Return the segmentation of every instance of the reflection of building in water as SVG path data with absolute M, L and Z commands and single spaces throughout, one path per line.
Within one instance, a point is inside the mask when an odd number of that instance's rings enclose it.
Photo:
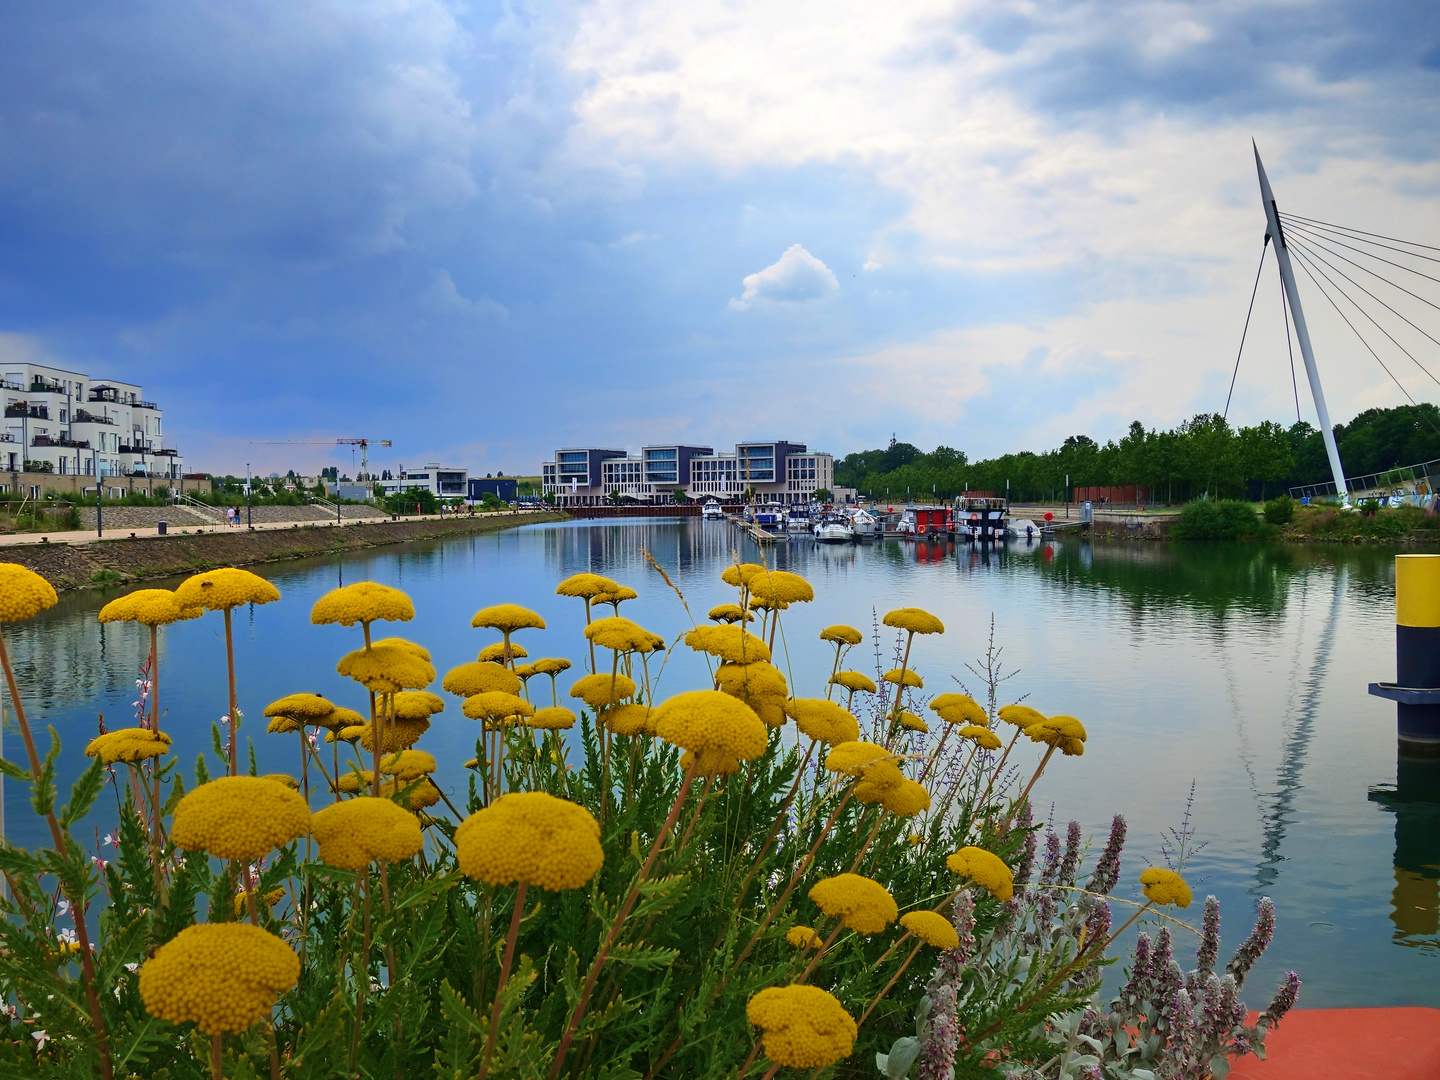
M 36 719 L 43 719 L 45 710 L 54 705 L 69 705 L 132 689 L 149 652 L 149 633 L 147 628 L 131 624 L 100 624 L 92 618 L 74 618 L 75 612 L 63 601 L 57 610 L 35 619 L 6 625 L 6 640 L 27 710 Z M 131 721 L 128 716 L 107 718 L 107 727 L 122 726 Z M 165 648 L 165 632 L 159 634 L 162 665 Z
M 699 563 L 729 562 L 731 548 L 739 542 L 734 530 L 720 522 L 692 528 L 683 520 L 677 521 L 632 522 L 545 530 L 543 534 L 547 562 L 563 574 L 590 569 L 618 580 L 650 571 L 640 550 L 649 551 L 668 573 L 687 572 Z
M 1395 814 L 1394 886 L 1391 917 L 1396 929 L 1396 943 L 1428 948 L 1440 948 L 1440 760 L 1400 756 L 1397 765 L 1397 782 L 1394 788 L 1378 788 L 1370 790 L 1369 799 Z

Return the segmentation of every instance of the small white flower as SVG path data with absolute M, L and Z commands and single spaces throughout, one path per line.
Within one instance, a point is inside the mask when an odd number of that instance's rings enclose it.
M 71 911 L 71 905 L 68 900 L 61 898 L 57 904 L 57 913 L 61 916 L 68 916 Z
M 115 834 L 107 833 L 104 837 L 102 843 L 105 846 L 118 846 L 118 838 Z
M 78 937 L 75 931 L 67 928 L 59 931 L 57 937 L 58 941 L 66 945 L 74 945 L 78 943 Z
M 123 965 L 128 972 L 133 973 L 137 971 L 139 964 L 135 962 L 130 962 Z
M 49 1040 L 48 1032 L 44 1029 L 40 1029 L 31 1033 L 33 1038 L 37 1041 L 37 1049 L 43 1049 L 46 1044 Z

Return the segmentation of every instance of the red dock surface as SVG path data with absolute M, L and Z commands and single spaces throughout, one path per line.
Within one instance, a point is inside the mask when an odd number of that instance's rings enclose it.
M 1237 1060 L 1229 1080 L 1440 1080 L 1440 1009 L 1415 1007 L 1294 1010 L 1266 1038 L 1267 1060 L 1245 1057 Z

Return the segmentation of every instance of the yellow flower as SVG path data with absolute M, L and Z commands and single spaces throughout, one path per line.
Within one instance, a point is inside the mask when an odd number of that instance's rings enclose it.
M 896 787 L 886 792 L 879 801 L 883 808 L 898 817 L 905 818 L 912 817 L 930 808 L 931 800 L 929 792 L 921 784 L 903 777 L 901 783 Z
M 946 865 L 949 870 L 963 877 L 973 880 L 986 889 L 998 900 L 1003 902 L 1011 899 L 1013 894 L 1013 875 L 1008 866 L 997 855 L 978 847 L 968 846 L 947 857 Z
M 812 585 L 801 576 L 790 572 L 775 570 L 753 576 L 748 583 L 750 592 L 755 596 L 770 601 L 785 604 L 813 601 L 815 595 Z
M 985 709 L 969 695 L 951 693 L 938 695 L 929 703 L 929 707 L 947 723 L 988 727 L 990 721 Z
M 606 604 L 617 605 L 622 602 L 639 597 L 638 593 L 632 588 L 621 585 L 613 589 L 597 594 L 591 598 L 592 604 Z
M 373 782 L 373 773 L 366 771 L 357 771 L 353 770 L 339 776 L 335 784 L 335 791 L 344 794 L 357 794 L 371 791 Z
M 524 682 L 538 674 L 533 665 L 517 665 L 512 669 L 517 678 Z
M 762 640 L 739 626 L 700 626 L 686 633 L 683 641 L 694 650 L 715 655 L 728 662 L 744 664 L 770 661 L 771 657 L 769 649 Z
M 146 759 L 159 757 L 168 752 L 172 739 L 163 733 L 145 728 L 134 727 L 118 729 L 97 737 L 88 744 L 84 752 L 86 756 L 97 757 L 108 766 L 121 761 L 131 763 Z
M 391 702 L 393 719 L 407 721 L 427 720 L 433 715 L 445 710 L 444 700 L 432 692 L 420 690 L 397 693 Z
M 1042 743 L 1059 748 L 1066 756 L 1082 756 L 1084 749 L 1083 745 L 1087 737 L 1083 724 L 1072 716 L 1060 715 L 1042 720 L 1023 729 L 1026 736 L 1036 743 Z
M 513 604 L 501 604 L 487 607 L 476 612 L 471 621 L 471 627 L 484 627 L 494 629 L 504 633 L 530 628 L 545 629 L 547 624 L 540 615 L 519 605 Z
M 811 927 L 795 926 L 786 931 L 786 942 L 798 948 L 819 948 L 822 943 L 821 939 Z
M 436 759 L 427 752 L 410 749 L 406 749 L 381 757 L 380 774 L 397 776 L 402 780 L 414 779 L 434 772 L 437 767 Z
M 786 711 L 795 721 L 800 731 L 816 741 L 832 745 L 859 740 L 859 727 L 856 718 L 837 703 L 821 698 L 811 699 L 792 699 L 786 703 Z
M 715 677 L 722 691 L 742 698 L 749 694 L 760 695 L 777 695 L 783 698 L 788 695 L 788 687 L 783 673 L 769 662 L 753 662 L 748 664 L 724 663 L 717 669 Z
M 886 760 L 892 757 L 891 752 L 883 747 L 867 741 L 847 741 L 834 746 L 825 759 L 825 767 L 831 771 L 859 777 L 866 766 L 880 760 Z
M 518 695 L 521 689 L 520 680 L 513 672 L 496 663 L 486 662 L 472 662 L 457 666 L 446 673 L 442 685 L 443 690 L 461 697 L 470 697 L 480 693 L 500 692 Z M 537 661 L 537 666 L 547 661 Z
M 915 714 L 908 711 L 902 711 L 899 716 L 899 720 L 903 728 L 918 731 L 924 733 L 928 733 L 930 729 L 923 719 Z
M 518 696 L 499 692 L 490 692 L 474 695 L 465 699 L 462 708 L 464 715 L 471 719 L 494 721 L 517 716 L 529 717 L 534 715 L 535 711 L 534 707 Z
M 321 810 L 313 816 L 311 832 L 319 844 L 321 860 L 330 865 L 358 871 L 376 859 L 391 862 L 409 859 L 421 850 L 423 843 L 420 826 L 414 815 L 388 799 L 363 798 L 343 801 Z
M 351 726 L 364 724 L 367 720 L 354 710 L 344 707 L 336 706 L 332 712 L 323 718 L 316 718 L 309 721 L 311 725 L 327 729 L 332 732 Z
M 710 609 L 707 618 L 712 621 L 730 624 L 743 621 L 748 622 L 754 621 L 755 616 L 749 612 L 741 609 L 739 604 L 720 604 Z
M 753 611 L 761 611 L 788 610 L 790 604 L 786 601 L 762 598 L 763 597 L 752 597 L 749 601 L 748 606 Z
M 206 923 L 188 927 L 158 949 L 139 969 L 139 990 L 148 1013 L 174 1024 L 194 1022 L 205 1035 L 243 1032 L 269 1014 L 279 995 L 293 988 L 298 978 L 301 963 L 292 949 L 276 935 L 245 923 Z
M 732 775 L 739 770 L 739 759 L 724 750 L 702 750 L 698 755 L 693 751 L 688 750 L 681 756 L 679 764 L 682 771 L 687 773 L 694 765 L 699 775 L 718 775 L 725 776 Z
M 270 909 L 280 902 L 287 895 L 283 888 L 274 888 L 256 897 L 257 908 Z M 248 900 L 247 895 L 243 890 L 235 894 L 232 906 L 232 914 L 237 919 L 244 917 L 248 911 Z
M 179 605 L 174 592 L 163 589 L 141 589 L 111 601 L 102 608 L 98 616 L 98 621 L 105 623 L 118 621 L 133 622 L 149 626 L 156 626 L 200 617 L 204 613 L 203 608 L 196 607 L 186 608 Z
M 863 640 L 863 636 L 859 630 L 844 624 L 837 624 L 825 628 L 820 634 L 820 639 L 826 641 L 853 646 L 857 645 Z
M 959 944 L 958 933 L 948 919 L 933 911 L 921 910 L 907 913 L 899 918 L 900 925 L 916 937 L 928 944 L 943 949 L 956 949 Z
M 58 597 L 52 585 L 44 578 L 25 567 L 12 563 L 0 563 L 0 623 L 23 621 L 55 605 L 58 601 Z
M 944 634 L 944 626 L 940 619 L 922 609 L 907 607 L 888 612 L 882 619 L 884 625 L 905 630 L 912 634 Z
M 337 665 L 337 673 L 353 679 L 375 693 L 392 693 L 407 689 L 422 689 L 435 679 L 435 671 L 431 665 L 406 649 L 391 645 L 357 650 L 345 655 Z
M 838 685 L 848 690 L 872 693 L 876 692 L 877 687 L 873 680 L 860 671 L 838 671 L 829 681 L 833 684 Z
M 227 610 L 248 603 L 261 604 L 280 600 L 279 590 L 268 581 L 248 571 L 236 568 L 222 568 L 194 575 L 183 582 L 175 591 L 176 602 L 183 608 L 203 608 L 207 610 Z
M 557 595 L 586 599 L 592 601 L 598 596 L 620 588 L 619 584 L 601 575 L 590 573 L 578 573 L 564 580 L 556 588 Z
M 655 713 L 655 731 L 659 737 L 673 745 L 696 752 L 717 751 L 744 760 L 754 759 L 764 752 L 768 742 L 767 728 L 751 708 L 737 699 L 717 691 L 701 690 L 678 694 L 665 701 Z
M 363 581 L 332 590 L 316 601 L 311 610 L 311 622 L 316 625 L 336 623 L 349 627 L 358 622 L 366 624 L 379 620 L 392 621 L 410 621 L 414 616 L 414 607 L 409 597 L 401 590 L 368 581 Z
M 636 688 L 634 682 L 624 674 L 597 673 L 583 677 L 575 682 L 570 689 L 570 696 L 581 700 L 596 710 L 634 696 Z
M 429 719 L 415 720 L 389 720 L 384 725 L 384 745 L 381 752 L 392 753 L 413 746 L 429 729 L 431 725 Z M 354 736 L 346 741 L 357 742 L 364 750 L 373 752 L 375 741 L 373 725 L 367 723 L 359 726 L 354 732 Z M 341 732 L 343 737 L 350 729 Z
M 728 565 L 722 572 L 721 577 L 722 581 L 729 585 L 737 587 L 746 584 L 758 574 L 766 573 L 766 567 L 758 564 L 748 563 Z
M 336 706 L 321 695 L 308 693 L 297 693 L 280 698 L 266 706 L 263 713 L 265 717 L 279 718 L 291 721 L 293 726 L 287 729 L 293 731 L 297 727 L 328 717 L 334 713 Z
M 187 850 L 201 850 L 220 858 L 253 861 L 271 850 L 282 847 L 309 831 L 310 815 L 306 803 L 299 795 L 277 782 L 259 777 L 236 776 L 220 778 L 201 785 L 184 795 L 175 808 L 171 836 L 177 846 Z
M 857 1033 L 856 1023 L 836 998 L 821 988 L 802 984 L 764 989 L 750 998 L 747 1007 L 747 1017 L 751 1024 L 762 1029 L 762 1041 L 767 1056 L 777 1064 L 797 1069 L 814 1069 L 830 1065 L 850 1055 Z
M 551 707 L 539 708 L 525 721 L 526 725 L 533 729 L 542 730 L 562 730 L 572 728 L 576 721 L 576 715 L 565 707 Z
M 427 663 L 431 663 L 431 654 L 426 648 L 405 638 L 393 636 L 375 640 L 371 643 L 371 647 L 393 647 L 401 649 Z
M 293 790 L 298 791 L 300 786 L 298 781 L 293 777 L 288 774 L 280 773 L 273 773 L 271 774 L 265 774 L 260 778 L 279 783 Z
M 998 750 L 1002 745 L 1002 741 L 996 733 L 985 727 L 973 725 L 966 725 L 958 729 L 958 734 L 962 737 L 972 740 L 982 749 L 989 751 Z
M 822 880 L 812 887 L 808 894 L 825 915 L 839 918 L 848 929 L 858 933 L 871 934 L 880 932 L 898 917 L 898 908 L 892 896 L 882 885 L 870 878 L 851 873 L 844 873 Z
M 615 706 L 607 710 L 604 716 L 604 722 L 611 732 L 616 735 L 633 736 L 644 734 L 653 734 L 653 709 L 646 705 L 638 704 L 624 704 Z
M 569 669 L 572 665 L 567 659 L 559 658 L 542 658 L 529 665 L 536 673 L 548 675 L 559 674 Z
M 598 646 L 618 652 L 624 652 L 642 650 L 647 652 L 653 635 L 637 624 L 625 617 L 613 616 L 595 620 L 584 628 L 584 635 Z
M 906 780 L 895 761 L 886 759 L 881 759 L 862 766 L 857 774 L 860 778 L 854 789 L 854 796 L 858 801 L 868 804 L 881 803 L 899 790 Z
M 1001 720 L 1022 729 L 1045 721 L 1046 717 L 1038 711 L 1028 706 L 1015 704 L 1001 707 L 997 712 L 997 717 Z
M 897 668 L 887 672 L 881 677 L 887 682 L 893 684 L 899 684 L 903 675 L 903 682 L 905 687 L 923 688 L 923 678 L 913 670 L 907 669 L 902 670 Z
M 404 800 L 405 809 L 417 811 L 434 805 L 440 801 L 441 792 L 428 777 L 420 780 L 395 778 L 383 781 L 380 788 L 381 799 L 389 801 L 408 788 L 413 788 Z
M 504 794 L 489 806 L 466 819 L 456 830 L 454 841 L 461 871 L 469 877 L 499 886 L 525 881 L 551 891 L 580 888 L 598 872 L 604 860 L 598 823 L 586 808 L 539 791 Z
M 1188 885 L 1179 874 L 1164 868 L 1152 867 L 1140 873 L 1139 881 L 1148 900 L 1159 905 L 1173 905 L 1186 909 L 1192 901 L 1192 894 Z
M 923 841 L 923 836 L 918 833 L 912 833 L 907 836 L 907 843 L 912 847 L 920 845 Z
M 502 662 L 507 659 L 528 657 L 528 651 L 516 642 L 507 646 L 503 640 L 487 646 L 481 649 L 477 657 L 477 662 L 483 663 L 492 662 Z M 522 677 L 518 669 L 516 671 L 517 677 Z

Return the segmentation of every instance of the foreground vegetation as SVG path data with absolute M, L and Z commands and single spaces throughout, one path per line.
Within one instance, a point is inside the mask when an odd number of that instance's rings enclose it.
M 32 1077 L 207 1076 L 773 1077 L 777 1072 L 886 1077 L 1223 1078 L 1233 1057 L 1256 1051 L 1299 992 L 1292 973 L 1253 1026 L 1238 994 L 1273 931 L 1273 909 L 1263 900 L 1255 930 L 1220 970 L 1219 907 L 1209 898 L 1198 928 L 1175 917 L 1193 901 L 1180 864 L 1141 872 L 1144 903 L 1116 895 L 1127 828 L 1119 817 L 1087 875 L 1078 823 L 1058 832 L 1034 822 L 1028 796 L 1046 767 L 1081 767 L 1088 734 L 1079 719 L 1000 702 L 1010 677 L 995 646 L 967 672 L 978 692 L 925 696 L 920 667 L 940 664 L 941 620 L 917 608 L 891 611 L 866 634 L 841 624 L 819 632 L 835 649 L 832 667 L 793 689 L 772 646 L 781 620 L 794 625 L 814 590 L 798 576 L 740 564 L 724 572 L 737 596 L 670 645 L 617 612 L 635 590 L 590 573 L 559 584 L 586 614 L 580 661 L 527 658 L 546 622 L 516 604 L 481 608 L 471 623 L 498 636 L 441 681 L 478 733 L 461 807 L 431 779 L 437 762 L 418 745 L 444 706 L 425 648 L 371 630 L 414 615 L 405 593 L 362 581 L 321 597 L 310 620 L 337 640 L 338 670 L 356 682 L 355 710 L 304 692 L 271 703 L 266 734 L 296 748 L 295 773 L 257 776 L 253 746 L 245 753 L 230 647 L 234 609 L 281 600 L 273 584 L 239 569 L 206 571 L 171 591 L 144 589 L 112 601 L 99 617 L 147 627 L 151 644 L 135 726 L 99 735 L 86 750 L 95 762 L 58 807 L 55 733 L 43 762 L 0 636 L 0 651 L 27 764 L 2 763 L 49 824 L 51 847 L 0 849 L 9 894 L 0 904 L 0 985 L 8 1027 L 0 1036 L 3 1070 Z M 229 711 L 191 772 L 183 773 L 161 728 L 157 638 L 169 622 L 221 617 Z M 0 623 L 28 618 L 56 602 L 43 578 L 0 563 Z M 710 686 L 660 695 L 667 657 L 675 647 L 703 652 L 713 667 Z M 1140 936 L 1119 996 L 1105 1004 L 1096 995 L 1117 937 L 1138 919 L 1157 932 Z M 76 830 L 101 797 L 116 799 L 119 826 L 102 851 L 86 851 Z M 1183 971 L 1175 935 L 1198 942 L 1193 969 Z M 865 642 L 874 677 L 844 663 Z M 556 677 L 575 666 L 578 677 L 562 707 Z

